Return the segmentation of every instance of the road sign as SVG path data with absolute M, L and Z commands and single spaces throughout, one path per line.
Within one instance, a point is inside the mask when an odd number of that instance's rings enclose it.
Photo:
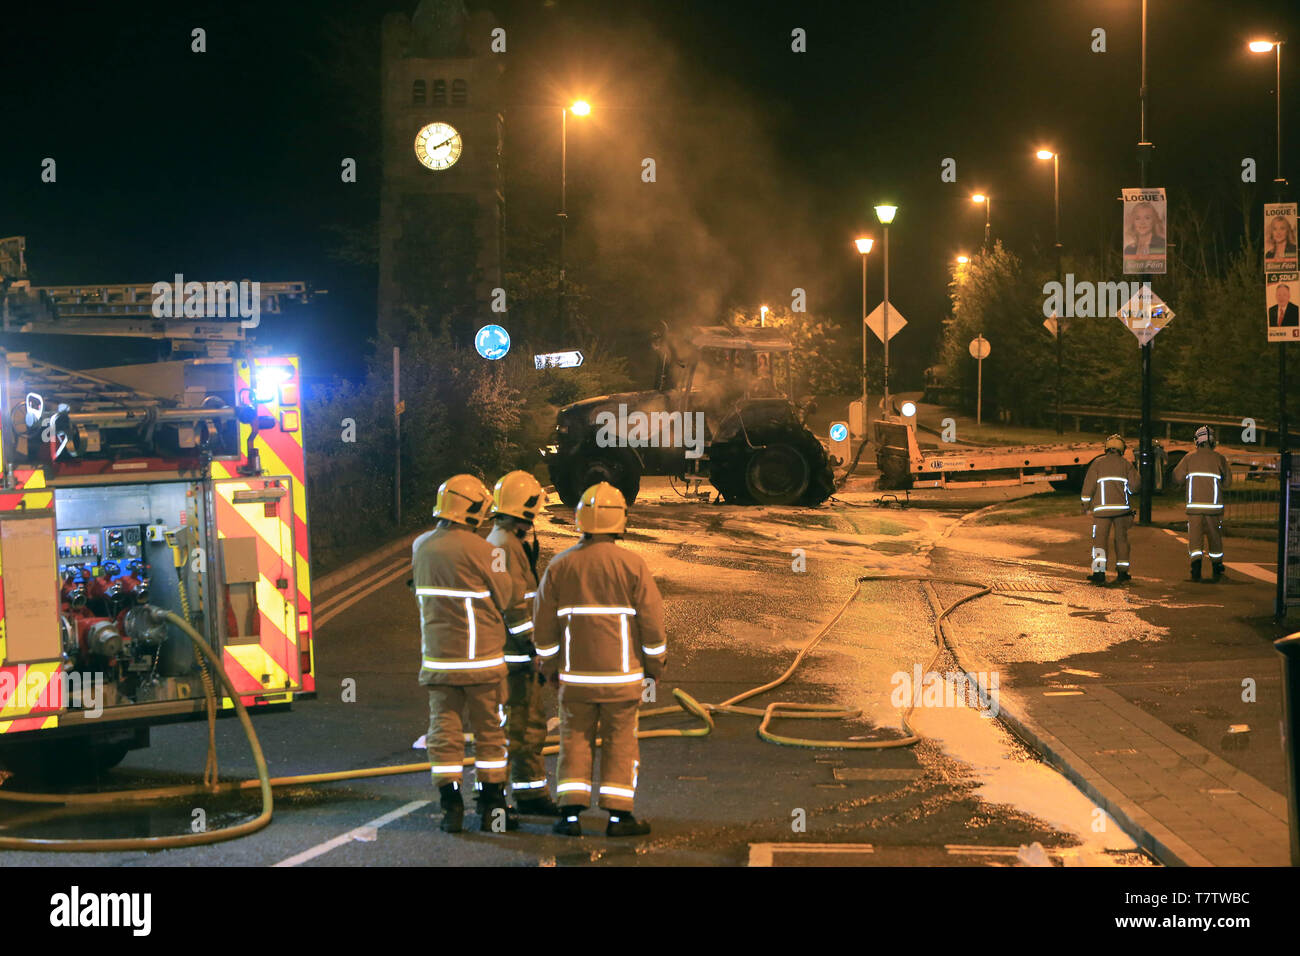
M 509 334 L 502 326 L 491 324 L 480 328 L 475 337 L 475 346 L 480 355 L 486 359 L 493 360 L 498 360 L 502 358 L 508 353 L 511 342 Z
M 838 458 L 842 463 L 847 464 L 851 461 L 851 445 L 849 439 L 849 423 L 841 421 L 831 423 L 829 431 L 830 441 L 829 453 L 831 457 Z
M 1059 330 L 1062 324 L 1055 315 L 1043 320 L 1043 326 L 1055 337 L 1059 335 Z
M 989 342 L 981 336 L 971 340 L 969 347 L 970 354 L 975 358 L 979 360 L 983 360 L 989 356 L 991 349 Z
M 1175 318 L 1175 314 L 1147 285 L 1120 307 L 1116 315 L 1137 338 L 1140 345 L 1145 346 L 1166 326 Z
M 538 354 L 534 356 L 535 369 L 556 368 L 576 368 L 583 364 L 584 358 L 581 352 L 577 350 Z
M 884 330 L 884 303 L 882 302 L 865 320 L 868 326 L 879 340 L 885 341 Z M 889 312 L 889 338 L 892 339 L 908 322 L 891 302 Z

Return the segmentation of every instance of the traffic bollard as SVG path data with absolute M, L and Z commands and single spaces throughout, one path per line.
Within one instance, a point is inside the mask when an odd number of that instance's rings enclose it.
M 1288 767 L 1288 809 L 1291 864 L 1300 867 L 1300 631 L 1274 642 L 1275 646 L 1283 657 L 1283 696 L 1282 741 Z

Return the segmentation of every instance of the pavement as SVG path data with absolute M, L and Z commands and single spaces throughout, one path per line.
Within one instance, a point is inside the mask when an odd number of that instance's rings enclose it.
M 973 554 L 988 581 L 1019 584 L 992 597 L 1004 606 L 998 615 L 984 601 L 956 611 L 948 634 L 964 669 L 1001 672 L 1000 715 L 1016 732 L 1114 818 L 1142 846 L 1167 865 L 1289 865 L 1285 762 L 1280 735 L 1282 711 L 1281 660 L 1271 642 L 1285 633 L 1271 622 L 1273 587 L 1271 542 L 1229 536 L 1225 543 L 1229 573 L 1220 583 L 1190 581 L 1185 536 L 1170 528 L 1142 527 L 1132 529 L 1134 584 L 1099 588 L 1085 583 L 1088 518 L 1041 515 L 1047 497 L 1020 511 L 1014 506 L 969 520 L 947 537 L 935 555 L 936 568 L 952 565 L 969 572 Z

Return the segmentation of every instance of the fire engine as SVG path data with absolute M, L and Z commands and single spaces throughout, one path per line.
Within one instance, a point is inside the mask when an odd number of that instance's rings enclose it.
M 314 696 L 311 595 L 300 366 L 297 356 L 266 354 L 253 344 L 240 321 L 153 317 L 151 285 L 34 286 L 25 278 L 24 241 L 0 239 L 0 309 L 7 344 L 69 335 L 169 340 L 171 354 L 159 361 L 75 370 L 12 348 L 0 349 L 0 762 L 17 771 L 41 773 L 107 769 L 147 742 L 152 726 L 203 717 L 209 674 L 188 638 L 162 617 L 169 610 L 187 621 L 217 650 L 246 707 L 253 711 Z M 261 311 L 279 312 L 281 302 L 309 300 L 305 282 L 260 283 Z M 235 707 L 229 697 L 217 698 L 224 712 Z

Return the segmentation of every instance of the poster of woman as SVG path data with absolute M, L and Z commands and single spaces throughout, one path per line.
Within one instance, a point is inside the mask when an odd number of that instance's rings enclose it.
M 1167 202 L 1164 188 L 1127 189 L 1122 189 L 1124 202 L 1123 241 L 1123 254 L 1124 274 L 1166 274 Z
M 1292 272 L 1297 269 L 1297 203 L 1278 203 L 1264 205 L 1264 270 L 1266 274 Z

